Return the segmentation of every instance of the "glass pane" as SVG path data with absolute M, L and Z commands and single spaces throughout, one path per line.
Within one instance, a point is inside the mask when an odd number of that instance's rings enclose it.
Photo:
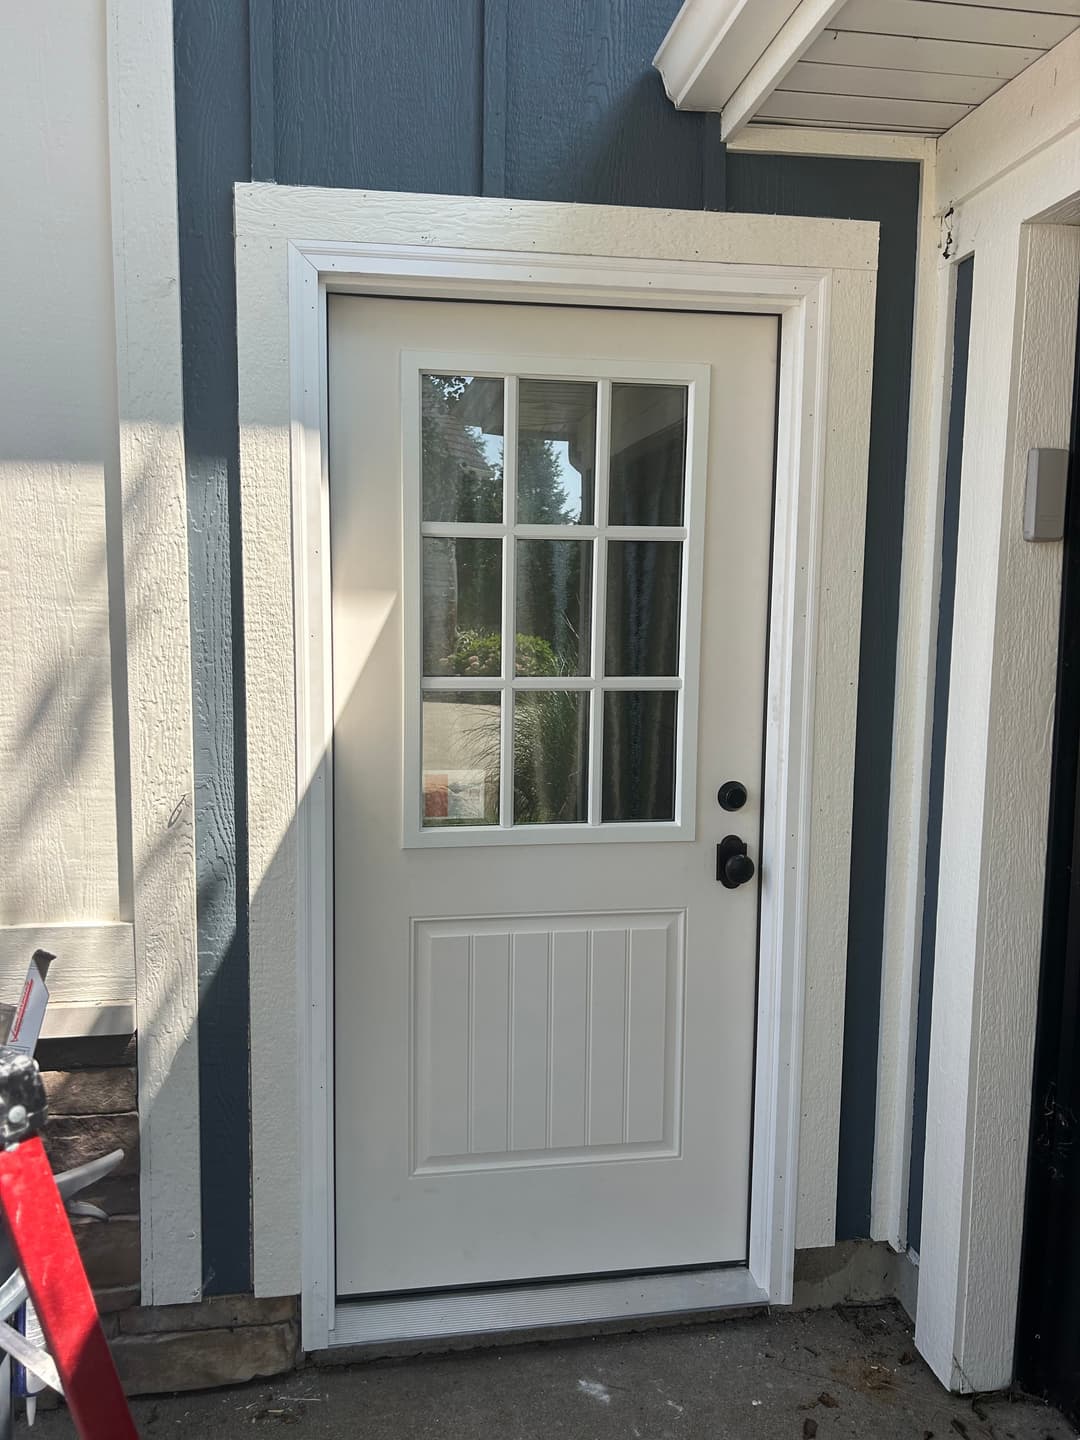
M 680 542 L 654 541 L 610 541 L 607 550 L 605 673 L 610 676 L 648 675 L 657 676 L 678 674 L 679 664 L 682 546 Z
M 686 386 L 674 386 L 613 383 L 612 388 L 611 443 L 608 521 L 614 525 L 679 525 L 683 523 L 687 435 L 688 393 Z
M 503 505 L 503 379 L 423 374 L 421 378 L 422 396 L 422 514 L 425 521 L 456 522 L 501 522 Z
M 520 676 L 589 674 L 590 665 L 592 541 L 518 540 L 516 551 L 516 673 Z
M 518 692 L 515 697 L 514 745 L 514 824 L 584 823 L 588 818 L 589 697 L 587 693 L 564 691 Z
M 597 385 L 578 381 L 522 379 L 519 383 L 517 519 L 522 524 L 589 523 L 593 522 Z
M 498 676 L 501 672 L 501 624 L 502 540 L 493 539 L 424 537 L 423 542 L 423 674 L 430 676 Z
M 499 824 L 501 697 L 497 692 L 439 692 L 423 694 L 422 811 L 424 826 L 491 825 Z
M 609 691 L 604 694 L 602 784 L 602 821 L 673 821 L 675 812 L 676 694 L 672 692 Z

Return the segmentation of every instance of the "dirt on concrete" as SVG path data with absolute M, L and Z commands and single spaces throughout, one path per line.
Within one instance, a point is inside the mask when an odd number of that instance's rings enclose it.
M 958 1397 L 947 1394 L 915 1351 L 911 1326 L 900 1307 L 893 1304 L 735 1318 L 713 1324 L 329 1368 L 310 1367 L 282 1379 L 223 1391 L 132 1402 L 143 1440 L 206 1440 L 246 1435 L 321 1440 L 613 1440 L 836 1440 L 843 1436 L 869 1440 L 1063 1440 L 1078 1434 L 1056 1411 L 1030 1398 L 1008 1395 Z M 66 1413 L 41 1413 L 32 1433 L 39 1440 L 57 1440 L 74 1434 Z

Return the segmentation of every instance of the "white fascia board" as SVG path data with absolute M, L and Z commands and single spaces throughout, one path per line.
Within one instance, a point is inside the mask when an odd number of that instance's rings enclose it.
M 820 157 L 884 159 L 933 164 L 937 147 L 937 137 L 918 134 L 877 131 L 844 130 L 787 125 L 756 124 L 744 128 L 728 142 L 728 149 L 737 153 L 795 155 Z
M 679 109 L 720 111 L 794 12 L 801 8 L 800 0 L 685 0 L 655 56 L 653 64 L 660 72 L 669 97 Z
M 800 0 L 766 48 L 725 101 L 722 110 L 722 137 L 725 142 L 731 140 L 749 123 L 798 62 L 845 5 L 848 0 Z
M 1032 64 L 941 136 L 938 143 L 937 200 L 939 210 L 958 207 L 1059 140 L 1080 128 L 1080 28 Z

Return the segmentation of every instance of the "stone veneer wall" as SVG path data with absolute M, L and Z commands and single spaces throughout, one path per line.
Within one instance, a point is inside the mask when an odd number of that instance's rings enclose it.
M 132 1394 L 166 1393 L 230 1384 L 289 1371 L 300 1360 L 297 1300 L 291 1298 L 260 1301 L 249 1295 L 212 1298 L 190 1306 L 140 1307 L 139 1140 L 135 1038 L 97 1037 L 39 1042 L 36 1054 L 50 1103 L 44 1142 L 54 1169 L 65 1170 L 119 1148 L 125 1159 L 115 1172 L 82 1196 L 108 1212 L 109 1222 L 75 1219 L 72 1224 L 125 1388 Z

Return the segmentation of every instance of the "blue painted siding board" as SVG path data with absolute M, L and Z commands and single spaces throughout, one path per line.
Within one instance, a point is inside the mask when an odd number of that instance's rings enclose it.
M 274 0 L 248 0 L 251 175 L 252 180 L 271 181 L 275 178 L 276 162 L 276 116 L 275 87 Z
M 732 210 L 871 220 L 881 222 L 873 387 L 855 777 L 837 1210 L 837 1239 L 868 1237 L 876 1114 L 876 1083 L 893 712 L 913 324 L 919 167 L 908 163 L 728 154 L 727 168 L 728 204 Z
M 506 134 L 507 120 L 508 0 L 483 0 L 484 26 L 482 152 L 482 193 L 486 196 L 502 197 L 506 195 Z
M 708 125 L 704 115 L 677 112 L 667 99 L 651 60 L 679 7 L 668 0 L 509 0 L 509 34 L 506 160 L 506 193 L 515 197 L 584 203 L 704 208 L 702 137 Z
M 275 0 L 276 179 L 279 183 L 440 193 L 479 194 L 482 180 L 482 71 L 484 42 L 482 0 L 290 0 Z
M 232 184 L 250 177 L 249 40 L 245 7 L 206 0 L 175 0 L 177 162 L 194 714 L 195 804 L 200 1004 L 199 1047 L 203 1275 L 205 1294 L 241 1293 L 250 1289 L 250 1170 L 248 1052 L 247 832 L 245 778 Z

